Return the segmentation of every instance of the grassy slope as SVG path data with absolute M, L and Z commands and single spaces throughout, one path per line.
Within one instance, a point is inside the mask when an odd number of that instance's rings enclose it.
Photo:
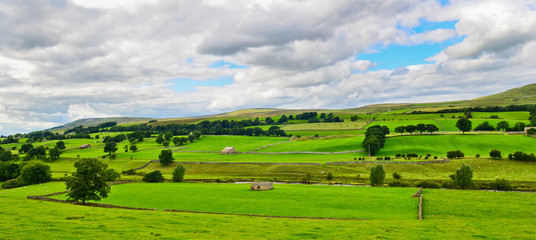
M 63 189 L 63 183 L 48 183 L 13 190 L 7 193 L 0 193 L 0 201 L 4 207 L 0 212 L 2 223 L 0 230 L 0 238 L 19 239 L 31 239 L 37 236 L 42 239 L 76 238 L 81 239 L 100 239 L 104 236 L 109 239 L 141 238 L 145 239 L 162 238 L 167 239 L 176 238 L 203 239 L 292 239 L 315 238 L 346 239 L 350 238 L 361 239 L 383 238 L 408 239 L 467 239 L 480 238 L 503 239 L 530 239 L 536 235 L 536 230 L 533 226 L 534 217 L 529 214 L 534 214 L 534 195 L 520 194 L 511 198 L 502 193 L 492 193 L 486 198 L 477 198 L 483 203 L 489 202 L 489 197 L 510 200 L 499 207 L 505 209 L 499 214 L 495 214 L 484 207 L 484 214 L 479 215 L 477 210 L 470 208 L 452 209 L 457 198 L 468 198 L 475 196 L 468 191 L 447 191 L 436 193 L 436 190 L 425 190 L 425 221 L 413 220 L 384 219 L 359 221 L 298 219 L 282 219 L 184 213 L 174 213 L 158 211 L 142 211 L 96 208 L 38 201 L 24 199 L 32 191 Z M 518 213 L 521 209 L 528 209 L 526 213 L 521 213 L 519 218 L 513 219 L 501 213 L 511 210 Z M 446 209 L 455 213 L 447 215 L 440 214 Z

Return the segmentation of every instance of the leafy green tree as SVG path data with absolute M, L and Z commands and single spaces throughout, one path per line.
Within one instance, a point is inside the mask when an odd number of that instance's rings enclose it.
M 497 129 L 500 130 L 505 131 L 507 130 L 509 126 L 509 122 L 507 121 L 502 121 L 497 124 Z
M 107 142 L 104 148 L 104 152 L 106 153 L 106 151 L 109 155 L 116 152 L 118 150 L 117 145 L 116 143 L 112 141 L 113 142 Z
M 25 144 L 21 145 L 21 146 L 19 150 L 20 153 L 28 153 L 30 149 L 34 148 L 34 146 L 32 144 L 29 143 Z
M 50 166 L 40 163 L 34 162 L 30 162 L 22 168 L 20 174 L 20 178 L 25 185 L 27 185 L 47 182 L 51 180 L 52 180 L 51 175 Z
M 472 127 L 472 123 L 469 119 L 465 118 L 461 118 L 457 121 L 456 126 L 462 133 L 463 134 L 467 131 L 471 131 Z
M 145 175 L 144 176 L 142 180 L 145 182 L 163 182 L 165 180 L 162 174 L 159 170 L 155 170 L 155 171 L 149 173 Z
M 107 164 L 103 163 L 96 159 L 83 159 L 76 161 L 74 165 L 76 169 L 72 176 L 67 178 L 65 183 L 67 189 L 71 191 L 67 195 L 67 201 L 82 201 L 83 204 L 88 200 L 92 200 L 99 201 L 103 198 L 107 197 L 111 187 L 105 182 L 105 172 L 107 168 Z
M 134 152 L 136 152 L 138 149 L 136 145 L 131 145 L 129 149 Z
M 159 156 L 160 163 L 165 166 L 171 163 L 174 159 L 172 155 L 173 155 L 172 150 L 170 149 L 166 149 L 162 150 L 160 155 Z
M 58 147 L 55 147 L 49 150 L 49 156 L 51 160 L 57 160 L 60 156 L 62 152 L 61 151 Z
M 162 134 L 160 134 L 156 139 L 156 143 L 161 144 L 165 141 L 165 140 Z
M 171 132 L 167 132 L 164 136 L 166 141 L 170 141 L 172 138 L 173 137 L 173 133 Z
M 362 145 L 366 150 L 369 154 L 369 156 L 374 156 L 381 148 L 381 143 L 379 139 L 375 136 L 372 136 L 372 137 L 365 139 L 365 140 L 362 144 Z
M 0 182 L 6 181 L 8 180 L 17 178 L 20 174 L 20 165 L 14 163 L 0 162 Z
M 374 186 L 383 185 L 385 178 L 385 172 L 383 167 L 384 166 L 380 164 L 371 168 L 370 177 L 371 185 Z
M 188 134 L 188 139 L 190 142 L 194 142 L 196 138 L 195 137 L 194 135 L 190 134 L 189 136 Z
M 417 131 L 421 132 L 419 133 L 422 134 L 425 130 L 426 132 L 426 125 L 424 124 L 418 124 L 416 127 Z
M 57 143 L 56 141 L 56 146 L 59 150 L 63 150 L 66 149 L 65 143 L 62 141 L 58 141 Z
M 114 181 L 119 178 L 120 178 L 120 174 L 113 169 L 108 169 L 104 171 L 102 176 L 104 181 L 110 182 L 108 181 Z
M 357 121 L 358 118 L 355 114 L 354 116 L 350 116 L 350 119 L 352 122 Z
M 406 130 L 406 127 L 404 126 L 399 126 L 397 127 L 393 130 L 397 133 L 403 134 Z
M 500 159 L 502 158 L 501 153 L 499 150 L 495 149 L 494 149 L 492 150 L 491 150 L 489 154 L 490 156 L 491 157 L 495 159 Z
M 13 156 L 10 150 L 3 150 L 1 151 L 0 152 L 0 161 L 8 161 L 13 159 Z
M 506 179 L 495 179 L 494 181 L 489 184 L 489 188 L 494 190 L 501 191 L 513 191 L 514 189 L 512 186 L 510 181 Z
M 472 180 L 473 175 L 473 171 L 470 166 L 465 164 L 466 163 L 462 163 L 461 167 L 457 169 L 455 175 L 454 174 L 454 179 L 459 187 L 463 189 L 475 188 L 474 187 L 475 185 Z
M 416 126 L 412 125 L 407 125 L 405 128 L 406 132 L 411 133 L 409 134 L 413 135 L 411 134 L 417 130 Z
M 45 158 L 46 154 L 46 150 L 44 146 L 39 146 L 35 148 L 31 148 L 28 152 L 27 157 L 26 155 L 25 160 L 28 160 L 34 157 L 41 159 Z
M 165 141 L 161 144 L 165 147 L 168 147 L 170 144 L 170 142 L 166 140 L 167 141 Z
M 172 140 L 175 145 L 178 146 L 180 145 L 180 137 L 174 137 Z
M 464 157 L 463 151 L 462 153 L 460 150 L 455 150 L 457 151 L 451 151 L 447 152 L 447 158 L 452 159 L 457 158 L 459 159 Z
M 184 177 L 186 169 L 185 168 L 182 164 L 178 164 L 175 168 L 173 172 L 172 182 L 182 182 L 184 181 Z

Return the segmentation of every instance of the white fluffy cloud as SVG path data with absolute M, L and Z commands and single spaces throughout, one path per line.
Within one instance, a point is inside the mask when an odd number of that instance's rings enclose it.
M 534 1 L 453 1 L 444 5 L 432 0 L 390 1 L 323 1 L 319 0 L 297 1 L 267 0 L 257 1 L 138 0 L 134 1 L 110 0 L 103 1 L 63 0 L 56 1 L 37 0 L 33 1 L 0 1 L 0 8 L 0 107 L 0 135 L 48 128 L 84 117 L 125 116 L 172 117 L 203 115 L 249 107 L 310 108 L 344 108 L 382 102 L 418 102 L 472 98 L 535 82 L 536 18 Z M 407 66 L 392 70 L 371 70 L 377 63 L 357 59 L 358 55 L 378 46 L 432 44 L 458 37 L 464 38 L 429 59 L 433 63 Z M 232 76 L 234 83 L 223 86 L 196 87 L 194 91 L 175 92 L 168 80 L 186 78 L 200 81 Z M 458 21 L 455 29 L 436 29 L 416 34 L 409 29 L 419 26 L 423 21 Z M 215 62 L 222 60 L 248 68 L 211 67 Z

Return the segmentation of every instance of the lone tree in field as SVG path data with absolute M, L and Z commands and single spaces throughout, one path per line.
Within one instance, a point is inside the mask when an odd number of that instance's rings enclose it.
M 160 163 L 165 166 L 171 163 L 174 159 L 172 155 L 173 154 L 171 149 L 164 149 L 166 150 L 162 150 L 160 155 L 159 156 Z
M 506 121 L 502 121 L 497 124 L 497 129 L 500 130 L 505 131 L 507 130 L 509 126 L 509 122 Z
M 64 142 L 63 141 L 60 141 L 56 142 L 56 147 L 60 150 L 64 150 L 66 147 Z
M 49 156 L 51 160 L 57 160 L 61 154 L 62 153 L 60 149 L 57 147 L 55 147 L 49 150 Z
M 67 193 L 68 201 L 82 201 L 83 204 L 88 200 L 93 200 L 98 201 L 107 197 L 111 187 L 106 183 L 104 178 L 107 167 L 107 164 L 103 163 L 96 159 L 82 159 L 75 162 L 76 173 L 66 179 L 66 188 L 72 192 Z
M 370 177 L 371 185 L 374 186 L 382 185 L 384 182 L 385 176 L 385 172 L 383 166 L 384 165 L 379 164 L 381 165 L 377 165 L 371 168 Z
M 461 118 L 457 121 L 456 126 L 463 134 L 467 131 L 471 131 L 472 127 L 472 123 L 469 119 L 465 118 Z
M 184 166 L 182 164 L 178 164 L 174 170 L 173 172 L 172 181 L 175 182 L 183 182 L 184 180 L 184 175 L 186 170 Z
M 474 188 L 475 185 L 472 180 L 473 175 L 473 171 L 470 166 L 465 164 L 466 163 L 462 163 L 461 167 L 457 169 L 455 175 L 454 174 L 454 179 L 460 188 L 465 189 Z
M 491 157 L 495 159 L 500 159 L 502 158 L 501 153 L 499 150 L 495 149 L 494 149 L 492 150 L 491 150 L 489 154 L 490 156 Z
M 118 149 L 116 143 L 112 141 L 113 142 L 110 142 L 106 143 L 105 147 L 104 148 L 104 152 L 107 152 L 109 156 L 111 153 L 115 153 Z

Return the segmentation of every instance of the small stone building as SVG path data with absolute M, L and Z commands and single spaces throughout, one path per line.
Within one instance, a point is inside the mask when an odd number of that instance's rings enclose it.
M 236 154 L 236 151 L 234 147 L 228 147 L 224 148 L 221 152 L 221 154 L 225 154 L 229 155 Z
M 80 149 L 84 149 L 92 147 L 89 145 L 91 144 L 84 144 L 80 146 Z
M 273 183 L 269 182 L 254 182 L 253 184 L 252 182 L 250 189 L 256 191 L 265 191 L 272 190 L 273 188 Z

